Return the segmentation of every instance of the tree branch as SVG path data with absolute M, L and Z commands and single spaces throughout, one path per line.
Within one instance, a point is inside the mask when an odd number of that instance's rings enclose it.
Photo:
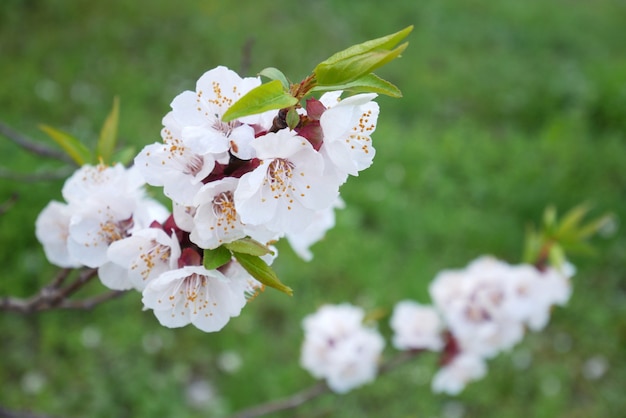
M 48 158 L 59 160 L 70 164 L 75 165 L 74 161 L 69 156 L 63 152 L 53 148 L 51 148 L 36 141 L 14 130 L 2 121 L 0 121 L 0 134 L 4 136 L 22 148 L 36 155 Z
M 0 418 L 53 418 L 47 415 L 41 415 L 26 411 L 12 411 L 0 406 Z
M 28 182 L 47 181 L 63 179 L 68 178 L 74 169 L 63 168 L 58 170 L 52 171 L 33 173 L 19 173 L 13 172 L 8 170 L 0 169 L 0 178 L 22 182 Z
M 286 398 L 279 400 L 270 401 L 241 411 L 234 414 L 229 418 L 254 418 L 277 412 L 296 408 L 306 402 L 330 392 L 329 388 L 323 380 Z M 414 358 L 423 351 L 419 350 L 413 350 L 409 351 L 404 351 L 399 353 L 381 365 L 379 369 L 379 376 L 387 373 Z
M 26 299 L 10 297 L 4 297 L 0 298 L 0 310 L 12 311 L 26 314 L 54 309 L 81 309 L 88 310 L 93 308 L 99 304 L 120 296 L 127 291 L 112 291 L 93 297 L 81 300 L 70 300 L 69 297 L 75 293 L 87 283 L 97 276 L 97 269 L 88 269 L 82 270 L 76 279 L 65 287 L 61 287 L 68 277 L 74 270 L 70 269 L 62 269 L 53 280 L 50 284 L 44 287 L 35 295 Z

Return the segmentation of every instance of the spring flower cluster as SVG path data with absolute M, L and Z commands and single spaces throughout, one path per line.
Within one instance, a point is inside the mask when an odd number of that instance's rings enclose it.
M 323 237 L 326 230 L 334 226 L 334 210 L 343 206 L 338 189 L 345 181 L 371 165 L 375 152 L 371 142 L 379 111 L 373 93 L 357 94 L 341 100 L 341 91 L 327 92 L 318 99 L 310 98 L 297 111 L 297 122 L 293 128 L 288 126 L 285 112 L 272 110 L 224 122 L 222 118 L 228 109 L 250 90 L 261 85 L 260 77 L 243 78 L 230 69 L 220 66 L 205 73 L 197 82 L 195 91 L 185 91 L 173 99 L 170 112 L 163 118 L 162 141 L 147 146 L 135 157 L 133 168 L 84 165 L 66 183 L 62 192 L 67 203 L 51 202 L 37 219 L 37 236 L 51 262 L 62 267 L 86 266 L 98 269 L 100 279 L 108 287 L 118 290 L 135 289 L 142 292 L 144 308 L 152 309 L 162 325 L 179 328 L 190 323 L 207 332 L 218 331 L 233 317 L 238 315 L 249 299 L 265 286 L 249 274 L 250 253 L 270 265 L 276 255 L 273 243 L 284 237 L 304 259 L 311 259 L 310 246 Z M 254 253 L 247 248 L 244 255 L 226 252 L 226 257 L 215 262 L 206 260 L 225 246 L 242 240 L 253 243 Z M 164 195 L 172 201 L 171 213 L 158 203 L 146 197 L 145 184 L 162 187 Z
M 486 255 L 472 262 L 464 269 L 441 271 L 429 286 L 433 305 L 424 305 L 411 300 L 397 302 L 390 319 L 390 326 L 393 332 L 392 343 L 396 349 L 418 352 L 427 350 L 440 353 L 441 365 L 432 382 L 433 391 L 456 395 L 471 381 L 482 378 L 487 372 L 486 360 L 509 349 L 522 340 L 526 329 L 537 331 L 546 327 L 552 306 L 566 304 L 571 293 L 570 279 L 574 272 L 573 266 L 566 263 L 559 269 L 549 267 L 541 270 L 531 265 L 511 265 Z M 349 305 L 325 305 L 304 320 L 305 339 L 302 347 L 301 363 L 314 377 L 326 379 L 328 386 L 334 391 L 340 393 L 373 381 L 383 346 L 382 337 L 374 328 L 364 328 L 363 321 L 364 315 L 362 309 Z

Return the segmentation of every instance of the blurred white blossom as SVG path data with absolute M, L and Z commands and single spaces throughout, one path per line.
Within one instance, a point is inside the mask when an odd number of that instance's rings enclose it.
M 347 304 L 339 305 L 324 305 L 315 313 L 304 318 L 303 323 L 305 338 L 302 348 L 300 364 L 315 377 L 325 379 L 329 387 L 337 393 L 344 393 L 354 388 L 374 380 L 377 373 L 379 358 L 384 347 L 384 339 L 375 329 L 363 326 L 363 320 L 365 315 L 363 309 Z

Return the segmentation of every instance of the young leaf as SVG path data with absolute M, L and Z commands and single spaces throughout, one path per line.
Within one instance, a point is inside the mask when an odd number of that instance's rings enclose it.
M 580 204 L 567 212 L 563 217 L 558 227 L 557 234 L 559 236 L 570 233 L 571 231 L 576 230 L 581 221 L 591 208 L 586 204 Z
M 398 57 L 409 44 L 405 43 L 391 50 L 396 45 L 412 31 L 413 26 L 410 26 L 400 31 L 380 38 L 367 41 L 350 47 L 333 55 L 316 66 L 313 72 L 315 74 L 318 85 L 329 85 L 346 83 L 359 78 L 371 72 L 375 69 Z
M 223 245 L 214 249 L 205 249 L 203 255 L 203 266 L 208 270 L 213 270 L 218 268 L 227 263 L 231 260 L 232 256 L 230 251 L 226 248 Z
M 352 93 L 372 93 L 383 94 L 394 98 L 398 98 L 402 97 L 402 93 L 396 86 L 372 73 L 371 73 L 352 81 L 344 84 L 330 85 L 331 86 L 319 85 L 313 88 L 312 91 L 334 91 L 339 90 L 348 91 Z
M 62 147 L 71 158 L 80 166 L 90 163 L 94 163 L 95 158 L 89 149 L 76 138 L 62 131 L 47 125 L 39 125 L 40 129 L 50 136 L 58 145 Z
M 235 258 L 247 272 L 257 280 L 267 286 L 272 287 L 291 296 L 293 295 L 293 290 L 281 282 L 274 271 L 260 258 L 249 254 L 239 253 L 234 253 Z
M 267 78 L 271 80 L 279 80 L 286 91 L 289 90 L 290 84 L 288 80 L 285 75 L 281 71 L 276 68 L 272 67 L 268 67 L 259 72 L 259 75 Z
M 385 50 L 394 47 L 412 31 L 413 26 L 411 25 L 395 33 L 361 43 L 361 44 L 354 45 L 346 49 L 336 53 L 318 65 L 318 67 L 321 66 L 332 65 L 342 61 L 348 58 L 364 54 L 365 53 L 377 50 Z
M 261 85 L 251 90 L 236 102 L 226 111 L 222 117 L 223 122 L 228 122 L 241 117 L 260 113 L 271 110 L 280 109 L 292 106 L 296 104 L 298 100 L 286 91 L 279 80 L 274 80 Z
M 251 238 L 247 237 L 222 245 L 231 251 L 237 253 L 242 253 L 251 255 L 256 256 L 260 256 L 272 253 L 272 252 L 268 247 L 257 241 Z
M 97 144 L 96 151 L 97 157 L 101 158 L 106 163 L 112 163 L 111 158 L 116 144 L 119 119 L 119 98 L 116 96 L 113 101 L 113 106 L 102 127 Z
M 607 214 L 588 223 L 582 226 L 576 230 L 575 235 L 579 240 L 583 240 L 597 233 L 605 228 L 615 222 L 613 215 Z
M 377 50 L 365 53 L 361 55 L 349 57 L 341 61 L 331 65 L 318 67 L 314 71 L 318 85 L 329 85 L 333 84 L 346 83 L 359 78 L 386 64 L 399 56 L 407 47 L 409 43 L 405 43 L 390 51 L 384 50 Z

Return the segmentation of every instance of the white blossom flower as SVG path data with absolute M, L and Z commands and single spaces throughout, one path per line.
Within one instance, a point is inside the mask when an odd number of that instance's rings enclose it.
M 510 285 L 510 281 L 515 279 L 515 270 L 509 265 L 490 257 L 483 257 L 476 260 L 463 270 L 448 270 L 440 272 L 430 285 L 430 292 L 434 304 L 441 313 L 448 327 L 460 345 L 462 350 L 489 357 L 493 356 L 503 350 L 508 349 L 521 340 L 524 332 L 524 325 L 511 311 L 511 304 L 517 296 Z
M 544 271 L 540 271 L 533 266 L 527 265 L 516 266 L 515 280 L 509 280 L 516 297 L 510 304 L 510 308 L 513 315 L 527 324 L 530 329 L 537 331 L 544 328 L 548 322 L 552 305 L 563 305 L 568 301 L 571 294 L 571 284 L 569 280 L 574 274 L 574 267 L 566 262 L 560 269 L 549 267 Z
M 81 263 L 70 255 L 67 244 L 69 233 L 69 225 L 72 214 L 72 210 L 67 204 L 55 201 L 51 201 L 41 212 L 38 216 L 35 224 L 35 228 L 36 237 L 43 246 L 44 251 L 47 258 L 50 262 L 60 267 L 71 268 L 81 266 Z
M 194 227 L 194 218 L 196 211 L 196 206 L 187 206 L 179 204 L 174 201 L 172 210 L 174 219 L 176 226 L 182 230 L 187 232 L 191 232 Z
M 154 279 L 164 272 L 178 268 L 177 262 L 181 252 L 179 243 L 175 235 L 170 236 L 160 228 L 147 228 L 133 232 L 132 236 L 114 242 L 108 247 L 107 256 L 111 263 L 104 264 L 99 270 L 99 275 L 102 282 L 111 289 L 123 289 L 131 286 L 140 291 L 144 289 L 150 280 Z
M 459 353 L 447 364 L 438 370 L 432 381 L 432 390 L 436 393 L 446 393 L 452 395 L 456 395 L 462 391 L 469 382 L 481 379 L 486 374 L 487 368 L 484 360 L 479 356 L 467 353 Z
M 304 318 L 303 325 L 305 336 L 300 359 L 301 366 L 311 373 L 315 378 L 324 378 L 331 389 L 338 393 L 344 393 L 354 388 L 374 380 L 377 373 L 378 361 L 384 347 L 384 339 L 374 328 L 367 328 L 363 325 L 364 313 L 362 309 L 348 304 L 322 306 L 317 312 Z
M 244 225 L 242 222 L 235 206 L 234 195 L 239 180 L 231 177 L 208 183 L 199 191 L 194 200 L 196 207 L 193 218 L 193 225 L 190 236 L 190 240 L 202 248 L 209 249 L 216 248 L 222 244 L 230 242 L 249 236 L 263 243 L 275 238 L 276 234 L 267 230 L 264 226 Z
M 442 337 L 443 323 L 437 311 L 431 306 L 426 306 L 410 300 L 405 300 L 397 303 L 394 308 L 390 321 L 390 325 L 394 333 L 393 338 L 393 343 L 394 347 L 401 350 L 414 349 L 425 349 L 434 351 L 438 351 L 442 349 L 444 345 Z
M 171 104 L 174 116 L 183 128 L 182 133 L 183 138 L 186 142 L 209 143 L 216 144 L 216 152 L 221 152 L 229 150 L 234 155 L 244 160 L 254 158 L 254 151 L 250 146 L 255 136 L 255 130 L 252 125 L 266 123 L 264 115 L 252 115 L 241 119 L 223 123 L 222 117 L 227 110 L 242 96 L 252 89 L 260 85 L 262 81 L 257 77 L 241 78 L 237 73 L 223 66 L 219 66 L 202 75 L 196 85 L 196 91 L 186 91 L 177 96 Z
M 76 209 L 70 220 L 69 228 L 68 249 L 71 256 L 85 265 L 92 268 L 99 267 L 108 261 L 106 253 L 109 245 L 113 242 L 128 236 L 133 223 L 132 215 L 136 202 L 130 199 L 117 199 L 115 194 L 100 194 L 97 199 L 87 200 L 80 207 Z
M 285 129 L 275 133 L 270 133 L 254 140 L 253 145 L 261 162 L 257 168 L 241 177 L 234 196 L 235 205 L 243 223 L 253 225 L 264 225 L 269 229 L 279 234 L 298 232 L 304 229 L 316 211 L 329 207 L 337 199 L 339 183 L 335 178 L 322 175 L 324 165 L 322 156 L 315 151 L 309 142 L 291 131 Z
M 164 117 L 162 133 L 163 142 L 145 146 L 135 158 L 135 165 L 140 171 L 148 184 L 155 186 L 162 186 L 164 194 L 175 202 L 185 205 L 191 205 L 195 195 L 203 185 L 202 181 L 210 174 L 215 166 L 216 159 L 215 150 L 221 150 L 223 155 L 228 148 L 216 147 L 210 142 L 203 143 L 196 141 L 182 141 L 182 128 L 174 117 L 172 111 Z
M 206 332 L 212 332 L 221 330 L 231 318 L 239 315 L 241 310 L 245 306 L 247 298 L 251 290 L 250 277 L 242 274 L 236 270 L 228 276 L 217 270 L 208 270 L 201 266 L 185 266 L 178 269 L 164 272 L 158 277 L 150 281 L 144 290 L 142 300 L 146 308 L 152 309 L 155 315 L 161 324 L 169 328 L 181 327 L 191 323 L 198 328 Z
M 194 225 L 190 235 L 192 241 L 202 248 L 213 249 L 224 243 L 231 242 L 246 236 L 243 225 L 235 208 L 234 197 L 234 192 L 239 180 L 231 177 L 225 179 L 208 183 L 199 191 L 194 200 L 196 208 L 193 220 Z
M 345 178 L 348 174 L 354 176 L 371 165 L 375 154 L 375 150 L 372 145 L 371 135 L 374 131 L 379 113 L 379 105 L 372 101 L 377 95 L 373 94 L 359 94 L 342 100 L 325 111 L 320 118 L 320 123 L 323 133 L 323 144 L 320 151 L 324 156 L 329 171 L 333 169 Z M 332 103 L 332 96 L 325 98 L 326 103 Z
M 129 198 L 134 199 L 140 193 L 145 183 L 140 173 L 134 168 L 126 169 L 122 164 L 116 164 L 112 166 L 107 166 L 103 164 L 92 165 L 87 164 L 82 166 L 77 170 L 66 180 L 62 189 L 62 194 L 65 200 L 70 204 L 82 205 L 86 200 L 90 200 L 96 198 L 100 195 L 114 193 L 118 198 L 122 199 Z

